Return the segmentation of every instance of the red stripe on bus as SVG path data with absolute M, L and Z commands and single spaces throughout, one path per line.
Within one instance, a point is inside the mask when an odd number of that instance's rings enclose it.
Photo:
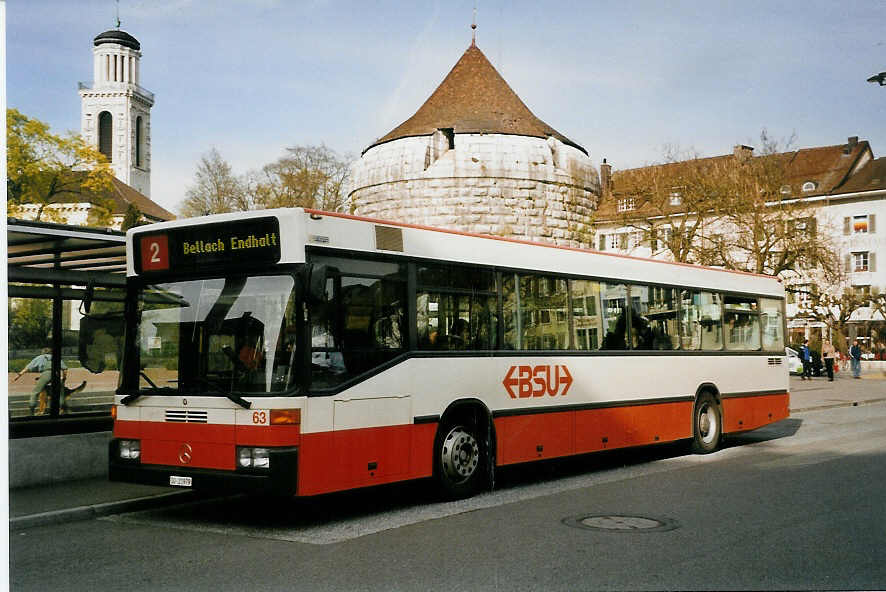
M 691 437 L 691 424 L 692 402 L 674 402 L 668 403 L 624 407 L 554 412 L 550 413 L 500 417 L 495 420 L 497 449 L 497 465 L 504 465 L 630 446 L 638 446 L 660 442 L 667 442 Z
M 128 421 L 115 421 L 114 436 L 118 438 L 138 438 L 142 440 L 142 463 L 234 471 L 236 445 L 299 446 L 297 495 L 312 495 L 431 476 L 433 472 L 434 441 L 438 424 L 434 422 L 303 434 L 298 433 L 299 426 L 245 426 Z M 496 464 L 504 465 L 611 449 L 674 441 L 692 437 L 692 401 L 504 416 L 495 419 L 497 453 Z M 726 398 L 722 401 L 724 433 L 751 430 L 789 417 L 789 393 Z
M 303 434 L 298 461 L 298 495 L 312 495 L 430 476 L 433 470 L 433 447 L 437 423 L 428 423 Z
M 743 397 L 731 397 L 723 399 L 722 403 L 723 413 L 723 429 L 725 433 L 751 430 L 789 417 L 789 393 L 772 395 Z

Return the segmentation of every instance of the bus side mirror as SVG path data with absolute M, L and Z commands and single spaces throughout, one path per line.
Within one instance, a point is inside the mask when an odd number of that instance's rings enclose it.
M 87 315 L 80 319 L 78 355 L 81 366 L 93 373 L 102 373 L 105 369 L 118 370 L 122 355 L 124 320 L 124 315 L 120 312 L 93 316 Z
M 313 265 L 308 269 L 307 286 L 307 299 L 313 303 L 321 303 L 326 301 L 326 288 L 328 269 L 326 265 L 322 264 Z

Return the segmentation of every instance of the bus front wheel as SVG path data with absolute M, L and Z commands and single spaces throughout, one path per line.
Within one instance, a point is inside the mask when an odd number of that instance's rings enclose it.
M 446 497 L 456 499 L 470 496 L 477 492 L 481 487 L 486 461 L 485 447 L 475 426 L 465 423 L 443 425 L 438 437 L 436 460 L 436 471 L 438 480 Z
M 718 448 L 722 434 L 722 418 L 719 407 L 714 397 L 709 392 L 704 392 L 697 399 L 693 413 L 693 430 L 692 451 L 699 454 L 705 454 L 713 452 Z

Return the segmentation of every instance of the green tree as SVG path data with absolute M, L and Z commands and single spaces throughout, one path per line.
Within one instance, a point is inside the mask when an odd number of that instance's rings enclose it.
M 64 222 L 64 217 L 51 205 L 62 202 L 81 201 L 92 203 L 95 207 L 91 222 L 100 225 L 107 225 L 110 221 L 114 203 L 110 197 L 113 175 L 107 159 L 95 148 L 89 145 L 78 135 L 73 133 L 63 136 L 53 134 L 46 123 L 28 117 L 15 109 L 7 109 L 7 213 L 12 216 L 21 215 L 23 205 L 32 204 L 37 207 L 36 220 Z
M 52 326 L 52 301 L 44 299 L 23 298 L 25 299 L 9 299 L 8 309 L 9 319 L 9 340 L 16 349 L 45 347 L 49 345 L 49 337 Z
M 121 230 L 125 232 L 131 228 L 146 224 L 148 223 L 139 208 L 135 205 L 130 203 L 127 208 L 124 218 L 121 224 Z

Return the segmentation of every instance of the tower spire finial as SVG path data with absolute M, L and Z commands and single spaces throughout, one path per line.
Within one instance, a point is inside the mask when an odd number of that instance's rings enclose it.
M 121 24 L 119 10 L 119 0 L 116 0 L 116 27 L 119 31 Z
M 473 18 L 471 26 L 472 32 L 472 41 L 471 45 L 475 47 L 476 41 L 476 30 L 477 26 L 476 21 L 477 11 L 476 2 L 475 0 L 473 11 Z

